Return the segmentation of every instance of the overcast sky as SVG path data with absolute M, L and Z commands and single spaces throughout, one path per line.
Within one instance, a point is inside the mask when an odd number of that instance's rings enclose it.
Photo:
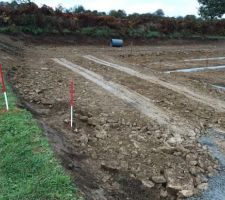
M 188 14 L 191 14 L 198 15 L 198 9 L 199 5 L 197 0 L 73 0 L 75 1 L 67 0 L 32 0 L 39 5 L 46 4 L 50 6 L 55 7 L 59 4 L 67 8 L 72 7 L 76 5 L 82 5 L 87 9 L 94 10 L 103 11 L 107 12 L 113 9 L 121 9 L 125 10 L 128 14 L 136 12 L 140 13 L 144 13 L 153 12 L 158 9 L 163 9 L 165 13 L 165 15 L 170 16 L 184 16 Z

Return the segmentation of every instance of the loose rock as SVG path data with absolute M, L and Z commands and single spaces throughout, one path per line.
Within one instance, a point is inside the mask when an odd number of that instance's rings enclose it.
M 178 196 L 186 198 L 191 197 L 194 195 L 194 190 L 181 190 L 178 194 Z
M 95 134 L 96 138 L 101 139 L 105 139 L 107 136 L 107 132 L 106 131 L 102 129 L 103 130 L 96 131 L 96 136 Z
M 198 184 L 197 189 L 198 189 L 202 191 L 204 191 L 208 189 L 208 183 L 203 183 L 199 185 Z
M 88 117 L 86 116 L 80 116 L 80 121 L 84 122 L 88 122 Z
M 189 173 L 184 174 L 180 174 L 177 170 L 171 169 L 166 169 L 165 172 L 165 177 L 167 181 L 167 187 L 174 190 L 181 191 L 189 191 L 189 192 L 194 190 L 194 184 L 193 179 L 190 175 Z
M 158 184 L 166 183 L 167 182 L 164 176 L 153 176 L 152 179 L 152 181 Z
M 143 186 L 150 189 L 154 187 L 155 185 L 152 181 L 148 180 L 142 180 L 142 182 Z

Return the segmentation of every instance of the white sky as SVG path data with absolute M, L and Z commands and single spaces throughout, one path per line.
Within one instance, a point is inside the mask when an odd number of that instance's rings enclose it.
M 198 9 L 199 5 L 197 0 L 77 0 L 73 1 L 69 0 L 34 0 L 32 1 L 36 3 L 39 5 L 46 4 L 50 6 L 55 7 L 60 4 L 64 7 L 68 8 L 73 7 L 77 5 L 82 5 L 87 9 L 94 10 L 103 11 L 107 12 L 113 9 L 121 9 L 125 10 L 128 14 L 136 12 L 141 13 L 155 12 L 158 9 L 163 9 L 165 13 L 165 15 L 170 16 L 184 16 L 188 14 L 191 14 L 198 15 Z

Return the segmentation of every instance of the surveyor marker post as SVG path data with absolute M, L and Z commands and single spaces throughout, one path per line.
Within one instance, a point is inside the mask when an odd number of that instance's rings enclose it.
M 6 90 L 4 79 L 3 70 L 2 71 L 2 66 L 0 63 L 0 82 L 2 85 L 2 91 L 4 95 L 6 107 L 7 112 L 9 109 L 8 102 Z
M 70 99 L 71 113 L 71 129 L 73 126 L 73 114 L 74 100 L 74 81 L 71 81 L 70 94 Z

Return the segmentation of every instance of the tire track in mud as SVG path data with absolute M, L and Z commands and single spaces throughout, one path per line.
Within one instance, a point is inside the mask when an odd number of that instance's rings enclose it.
M 23 50 L 17 47 L 9 45 L 10 44 L 3 43 L 1 40 L 0 43 L 0 50 L 5 51 L 7 53 L 12 54 L 10 55 L 22 56 Z
M 160 85 L 173 91 L 177 93 L 181 94 L 190 99 L 198 102 L 213 108 L 219 112 L 224 112 L 225 110 L 225 104 L 223 101 L 204 95 L 204 96 L 189 89 L 183 86 L 177 85 L 160 80 L 157 77 L 143 74 L 130 68 L 119 65 L 102 60 L 90 55 L 85 55 L 87 56 L 82 56 L 85 58 L 96 63 L 107 66 L 108 67 L 124 72 L 132 76 L 135 76 L 142 79 L 152 83 Z
M 167 128 L 175 133 L 175 134 L 184 135 L 193 130 L 179 118 L 177 116 L 177 120 L 174 114 L 172 117 L 167 113 L 156 106 L 154 104 L 151 100 L 144 96 L 139 94 L 135 91 L 129 90 L 125 87 L 116 83 L 110 81 L 106 81 L 102 76 L 80 66 L 70 62 L 65 59 L 61 58 L 62 59 L 53 58 L 54 61 L 59 64 L 65 67 L 82 76 L 88 80 L 91 81 L 124 101 L 125 102 L 138 110 L 143 114 L 156 121 L 160 126 L 166 125 Z

